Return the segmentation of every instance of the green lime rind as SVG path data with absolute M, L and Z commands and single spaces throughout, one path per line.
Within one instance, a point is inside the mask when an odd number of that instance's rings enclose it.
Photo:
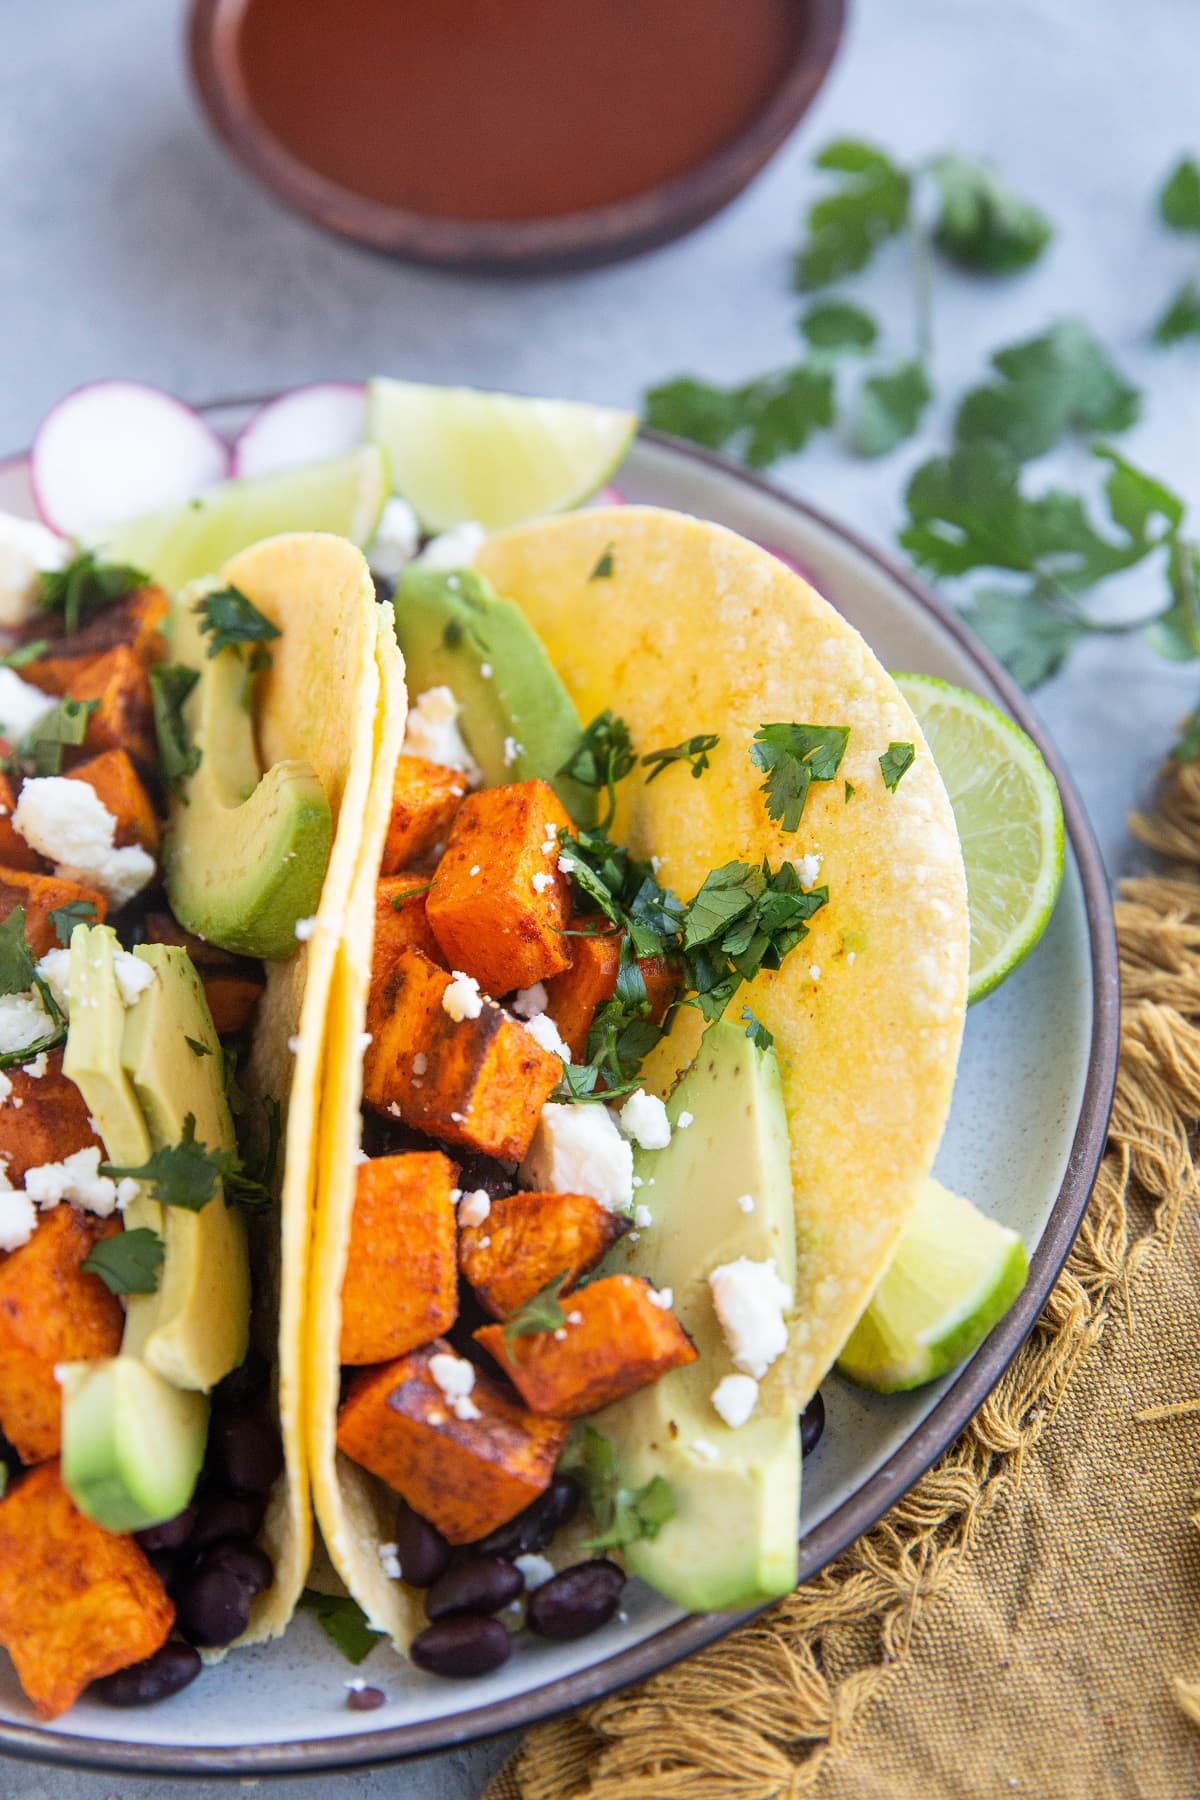
M 971 953 L 968 1001 L 973 1004 L 995 990 L 1030 954 L 1049 925 L 1062 883 L 1064 859 L 1064 821 L 1057 784 L 1032 739 L 989 700 L 931 675 L 900 673 L 893 677 L 917 718 L 947 788 L 955 815 L 966 868 L 971 924 Z

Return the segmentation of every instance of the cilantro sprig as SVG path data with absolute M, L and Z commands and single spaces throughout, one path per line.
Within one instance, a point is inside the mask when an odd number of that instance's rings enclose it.
M 82 1270 L 98 1276 L 113 1295 L 148 1294 L 157 1291 L 165 1252 L 163 1241 L 157 1232 L 147 1226 L 126 1230 L 99 1241 L 80 1265 Z
M 38 606 L 45 612 L 56 611 L 62 613 L 65 632 L 71 634 L 77 631 L 85 615 L 104 609 L 148 584 L 150 576 L 132 565 L 105 562 L 94 551 L 80 550 L 59 570 L 43 572 L 38 579 L 36 597 Z
M 785 956 L 809 935 L 808 921 L 829 901 L 827 886 L 802 889 L 798 872 L 790 862 L 773 871 L 765 857 L 760 867 L 737 860 L 709 873 L 687 910 L 682 939 L 690 998 L 708 1021 L 721 1017 L 739 988 L 763 970 L 780 969 Z
M 710 765 L 709 754 L 721 741 L 718 733 L 700 733 L 693 735 L 680 743 L 643 754 L 640 759 L 641 764 L 651 769 L 646 778 L 647 786 L 675 762 L 687 762 L 693 778 L 699 778 Z
M 557 774 L 595 791 L 605 791 L 607 798 L 607 816 L 603 830 L 610 826 L 615 813 L 617 784 L 629 775 L 637 761 L 626 722 L 606 707 L 582 732 L 579 744 Z
M 799 825 L 811 784 L 835 780 L 843 758 L 849 735 L 849 727 L 780 722 L 762 725 L 755 733 L 750 749 L 751 761 L 767 775 L 761 789 L 770 818 L 781 824 L 783 831 L 794 832 Z
M 566 1315 L 561 1303 L 562 1292 L 568 1281 L 570 1270 L 564 1269 L 527 1300 L 503 1325 L 503 1338 L 506 1354 L 512 1362 L 512 1347 L 516 1339 L 558 1329 L 565 1325 Z
M 894 793 L 902 777 L 912 765 L 915 759 L 915 746 L 910 742 L 892 741 L 878 759 L 885 786 Z
M 185 798 L 186 783 L 200 766 L 201 752 L 192 741 L 190 730 L 184 716 L 184 705 L 199 680 L 198 672 L 182 664 L 157 664 L 150 669 L 149 674 L 160 771 L 164 785 L 176 798 Z
M 563 1464 L 580 1477 L 598 1532 L 582 1544 L 587 1551 L 622 1547 L 641 1539 L 654 1539 L 675 1514 L 677 1507 L 674 1491 L 666 1478 L 658 1474 L 634 1490 L 622 1484 L 612 1441 L 588 1424 Z
M 97 916 L 94 902 L 85 900 L 67 902 L 49 912 L 48 919 L 54 931 L 58 944 L 65 949 L 69 945 L 76 924 L 94 922 Z
M 32 765 L 33 771 L 38 777 L 59 775 L 61 771 L 65 746 L 78 747 L 84 743 L 90 718 L 99 705 L 99 699 L 81 701 L 63 697 L 55 706 L 33 725 L 17 747 L 17 758 Z
M 362 1663 L 385 1634 L 370 1627 L 362 1610 L 350 1596 L 329 1595 L 305 1586 L 296 1604 L 300 1610 L 312 1612 L 324 1633 L 348 1661 L 356 1666 Z
M 256 646 L 248 666 L 253 672 L 266 667 L 270 660 L 265 644 L 280 637 L 281 632 L 240 589 L 232 584 L 205 594 L 193 608 L 199 619 L 199 630 L 208 637 L 207 656 L 211 659 L 227 649 L 249 644 Z
M 141 1166 L 100 1165 L 100 1172 L 114 1179 L 131 1178 L 147 1183 L 153 1198 L 164 1205 L 200 1212 L 222 1189 L 227 1203 L 238 1203 L 253 1210 L 268 1204 L 269 1196 L 263 1183 L 247 1172 L 244 1162 L 237 1151 L 210 1147 L 196 1139 L 196 1116 L 188 1112 L 178 1144 L 159 1146 Z

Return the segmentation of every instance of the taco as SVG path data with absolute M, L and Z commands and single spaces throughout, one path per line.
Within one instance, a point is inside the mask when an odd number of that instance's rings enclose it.
M 966 1004 L 969 923 L 962 861 L 949 800 L 911 711 L 865 642 L 798 574 L 728 530 L 651 507 L 592 510 L 496 536 L 456 572 L 409 566 L 394 596 L 411 710 L 383 723 L 332 992 L 306 1347 L 310 1451 L 316 1512 L 334 1564 L 370 1620 L 427 1670 L 479 1674 L 509 1655 L 510 1634 L 493 1615 L 525 1591 L 525 1621 L 544 1636 L 575 1636 L 612 1616 L 626 1563 L 684 1607 L 744 1606 L 795 1584 L 800 1465 L 798 1420 L 873 1292 L 934 1157 L 949 1106 Z
M 310 1561 L 312 1530 L 303 1430 L 301 1334 L 325 1011 L 372 767 L 383 670 L 399 669 L 389 610 L 377 608 L 362 555 L 338 538 L 300 535 L 261 543 L 172 601 L 136 573 L 83 557 L 43 598 L 61 602 L 0 675 L 0 713 L 9 737 L 0 791 L 0 1159 L 0 1415 L 7 1490 L 0 1502 L 0 1639 L 38 1716 L 57 1717 L 88 1687 L 114 1705 L 163 1698 L 230 1646 L 278 1636 L 292 1614 Z

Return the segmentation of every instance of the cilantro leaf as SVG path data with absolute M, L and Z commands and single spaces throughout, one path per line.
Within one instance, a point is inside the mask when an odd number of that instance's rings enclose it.
M 742 454 L 751 467 L 765 467 L 785 456 L 799 452 L 816 430 L 831 428 L 834 418 L 834 387 L 832 370 L 813 362 L 805 362 L 777 374 L 760 379 L 745 391 L 745 419 L 748 435 Z
M 684 376 L 675 378 L 648 390 L 644 398 L 646 423 L 652 428 L 691 440 L 712 449 L 721 449 L 745 424 L 744 388 L 726 388 L 692 377 Z
M 751 761 L 768 775 L 761 790 L 765 797 L 769 817 L 790 832 L 798 828 L 812 781 L 828 781 L 834 779 L 842 761 L 849 735 L 849 727 L 779 723 L 760 726 L 750 747 Z
M 213 1054 L 210 1046 L 199 1040 L 186 1035 L 184 1040 L 197 1058 Z
M 1152 648 L 1169 661 L 1189 661 L 1200 656 L 1200 545 L 1183 538 L 1176 538 L 1171 547 L 1166 575 L 1172 604 L 1146 627 L 1145 635 Z
M 968 270 L 1002 273 L 1026 267 L 1037 259 L 1054 233 L 1051 223 L 1038 208 L 1018 194 L 988 162 L 952 151 L 932 158 L 927 168 L 940 194 L 940 208 L 934 229 L 937 246 L 953 262 Z
M 614 547 L 610 544 L 599 557 L 588 578 L 589 582 L 604 579 L 611 579 L 614 573 Z
M 355 1666 L 361 1664 L 385 1634 L 370 1627 L 362 1610 L 350 1596 L 329 1595 L 305 1586 L 297 1602 L 298 1609 L 313 1612 L 322 1630 L 348 1661 Z
M 837 139 L 825 146 L 814 159 L 815 167 L 843 177 L 837 187 L 810 207 L 807 220 L 808 236 L 797 255 L 794 267 L 794 284 L 801 292 L 823 287 L 866 266 L 880 242 L 904 229 L 908 220 L 911 179 L 881 148 L 861 140 Z
M 1033 586 L 1016 590 L 990 589 L 978 590 L 962 615 L 1023 688 L 1033 689 L 1057 673 L 1076 643 L 1087 634 L 1088 626 L 1075 612 Z
M 62 569 L 40 573 L 35 597 L 41 610 L 62 612 L 65 632 L 72 634 L 78 629 L 84 615 L 104 608 L 148 584 L 150 576 L 133 566 L 103 562 L 94 551 L 80 550 Z
M 583 731 L 578 745 L 568 760 L 557 772 L 592 790 L 608 790 L 608 824 L 612 819 L 616 804 L 615 785 L 631 773 L 637 762 L 627 724 L 606 707 Z
M 878 759 L 881 769 L 885 786 L 894 793 L 900 781 L 915 759 L 915 746 L 910 742 L 893 741 Z
M 181 664 L 159 664 L 151 667 L 149 671 L 160 770 L 165 788 L 179 798 L 184 798 L 185 783 L 199 768 L 201 752 L 192 742 L 190 731 L 183 715 L 184 704 L 199 680 L 199 673 Z
M 534 1294 L 504 1323 L 503 1336 L 506 1353 L 511 1361 L 512 1346 L 515 1339 L 561 1328 L 565 1324 L 566 1316 L 559 1300 L 570 1275 L 569 1269 L 564 1269 Z
M 855 454 L 864 457 L 877 457 L 888 453 L 916 432 L 922 415 L 933 394 L 923 365 L 915 360 L 902 361 L 891 369 L 870 376 L 863 384 L 851 438 L 851 447 Z
M 986 438 L 1000 440 L 1020 463 L 1050 451 L 1070 432 L 1086 435 L 1123 431 L 1136 422 L 1140 409 L 1140 393 L 1125 381 L 1091 331 L 1079 320 L 1068 319 L 1057 322 L 1044 334 L 1000 350 L 990 360 L 1002 380 L 978 387 L 966 395 L 956 417 L 955 432 L 959 444 Z
M 743 1006 L 740 1016 L 745 1023 L 745 1035 L 758 1050 L 765 1051 L 774 1045 L 774 1036 L 756 1017 L 749 1006 Z
M 859 354 L 871 349 L 878 335 L 878 325 L 869 313 L 849 301 L 832 299 L 810 306 L 799 321 L 799 330 L 812 348 L 831 354 Z
M 162 1204 L 198 1212 L 213 1200 L 222 1184 L 226 1200 L 256 1207 L 268 1198 L 261 1182 L 246 1174 L 240 1155 L 231 1150 L 211 1149 L 195 1138 L 196 1116 L 186 1114 L 182 1136 L 178 1144 L 159 1146 L 142 1166 L 101 1165 L 101 1172 L 113 1178 L 131 1177 L 148 1183 L 153 1197 Z
M 67 902 L 49 912 L 48 919 L 53 928 L 59 945 L 64 948 L 69 946 L 71 936 L 76 925 L 82 923 L 92 923 L 96 918 L 96 908 L 93 902 L 85 900 Z
M 64 746 L 80 746 L 84 741 L 91 715 L 99 705 L 99 699 L 83 701 L 64 698 L 59 700 L 53 709 L 36 722 L 19 744 L 17 753 L 20 758 L 31 760 L 37 776 L 52 776 L 61 773 Z
M 1189 279 L 1179 289 L 1155 325 L 1153 332 L 1153 340 L 1161 346 L 1170 345 L 1188 337 L 1200 337 L 1200 281 Z
M 25 911 L 23 906 L 16 906 L 0 924 L 0 994 L 9 995 L 26 992 L 32 988 L 35 974 L 35 962 L 25 937 Z
M 665 1478 L 658 1474 L 633 1491 L 620 1483 L 613 1443 L 589 1424 L 568 1463 L 584 1485 L 590 1510 L 599 1530 L 596 1536 L 583 1542 L 583 1548 L 590 1550 L 625 1546 L 642 1538 L 653 1539 L 676 1512 L 675 1493 Z
M 647 785 L 658 777 L 674 762 L 685 761 L 689 764 L 692 776 L 698 779 L 709 766 L 709 754 L 720 742 L 719 735 L 714 733 L 696 734 L 677 744 L 644 754 L 640 759 L 643 766 L 653 766 L 652 771 L 646 778 Z
M 1174 230 L 1184 232 L 1200 232 L 1200 163 L 1192 155 L 1185 155 L 1176 164 L 1164 182 L 1158 197 L 1160 215 L 1166 224 Z
M 710 1020 L 721 1016 L 742 983 L 753 979 L 760 969 L 779 969 L 786 954 L 808 935 L 807 921 L 829 901 L 826 886 L 802 891 L 798 871 L 788 862 L 773 872 L 766 858 L 760 866 L 734 861 L 710 873 L 686 910 L 682 941 L 686 964 L 686 983 L 704 1017 Z
M 15 670 L 19 670 L 38 660 L 51 649 L 50 641 L 46 639 L 34 639 L 26 642 L 0 658 L 0 666 Z
M 158 1233 L 146 1226 L 126 1230 L 99 1241 L 80 1265 L 81 1269 L 99 1277 L 112 1294 L 119 1295 L 131 1293 L 148 1294 L 158 1290 L 159 1272 L 164 1259 L 164 1244 Z
M 212 659 L 225 649 L 247 643 L 260 646 L 281 636 L 280 630 L 234 585 L 206 593 L 192 608 L 199 617 L 199 630 L 209 637 L 207 656 Z M 262 667 L 264 662 L 260 660 L 251 666 Z

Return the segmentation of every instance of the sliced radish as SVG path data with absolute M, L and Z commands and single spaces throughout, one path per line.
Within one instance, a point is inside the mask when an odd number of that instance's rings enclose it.
M 223 478 L 230 464 L 228 447 L 194 410 L 169 393 L 134 381 L 110 380 L 89 384 L 70 393 L 49 412 L 37 432 L 31 455 L 31 477 L 36 508 L 43 521 L 66 536 L 89 537 L 99 528 L 149 510 L 182 503 Z
M 626 499 L 622 491 L 611 483 L 602 488 L 595 497 L 595 504 L 599 506 L 620 506 L 626 504 Z
M 366 385 L 349 382 L 322 382 L 294 389 L 260 407 L 241 430 L 233 444 L 232 471 L 236 476 L 259 476 L 325 459 L 356 448 L 366 441 Z

